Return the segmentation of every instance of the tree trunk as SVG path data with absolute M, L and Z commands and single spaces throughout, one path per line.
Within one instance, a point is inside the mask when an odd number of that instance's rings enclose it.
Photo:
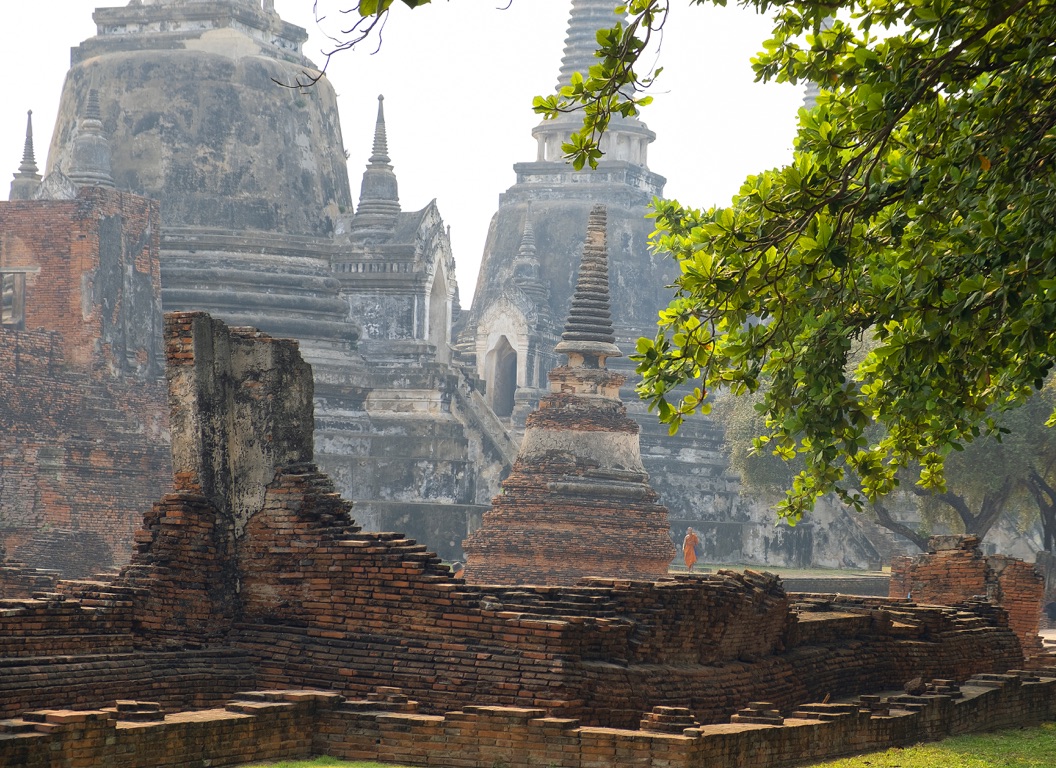
M 1056 554 L 1056 489 L 1052 488 L 1038 472 L 1032 470 L 1027 479 L 1026 484 L 1038 507 L 1043 530 L 1043 544 L 1045 551 Z
M 919 497 L 933 496 L 951 507 L 960 519 L 965 533 L 975 535 L 982 539 L 999 519 L 1011 494 L 1013 483 L 1011 478 L 1006 478 L 1001 487 L 984 495 L 978 513 L 973 513 L 967 502 L 962 496 L 950 491 L 934 494 L 918 487 L 911 488 L 912 492 Z
M 902 523 L 894 519 L 882 502 L 877 501 L 872 504 L 873 509 L 876 513 L 877 523 L 883 527 L 909 540 L 922 551 L 927 551 L 928 538 L 920 533 L 908 527 Z

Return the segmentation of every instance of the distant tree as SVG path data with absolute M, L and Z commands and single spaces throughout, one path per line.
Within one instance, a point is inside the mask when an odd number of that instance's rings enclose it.
M 1056 432 L 1043 423 L 1056 405 L 1056 385 L 1049 383 L 1021 408 L 1000 415 L 1001 440 L 992 437 L 978 439 L 951 455 L 946 463 L 947 488 L 940 493 L 907 483 L 922 519 L 919 528 L 909 527 L 892 514 L 889 501 L 878 499 L 861 510 L 880 525 L 905 538 L 923 551 L 933 527 L 939 524 L 956 531 L 984 537 L 1003 516 L 1010 515 L 1024 528 L 1040 518 L 1046 550 L 1056 551 Z M 755 450 L 754 439 L 763 430 L 762 391 L 740 397 L 720 396 L 713 411 L 725 426 L 731 469 L 740 476 L 743 491 L 764 498 L 773 498 L 786 489 L 801 468 L 803 459 L 782 460 L 767 450 Z
M 671 254 L 682 268 L 671 305 L 661 312 L 659 335 L 638 345 L 639 393 L 674 431 L 691 414 L 709 410 L 705 391 L 728 386 L 736 395 L 763 390 L 764 426 L 757 443 L 802 463 L 777 511 L 794 521 L 830 491 L 857 507 L 891 492 L 910 471 L 921 490 L 946 493 L 945 461 L 958 448 L 996 430 L 996 412 L 1022 405 L 1043 382 L 1056 360 L 1056 12 L 1054 0 L 744 0 L 739 4 L 773 16 L 774 32 L 752 64 L 759 80 L 821 85 L 815 109 L 803 112 L 790 164 L 749 177 L 729 206 L 700 211 L 672 201 L 655 201 L 656 247 Z M 555 96 L 536 98 L 535 109 L 548 117 L 580 108 L 585 122 L 564 148 L 577 168 L 599 161 L 599 137 L 612 114 L 634 115 L 649 99 L 641 93 L 659 72 L 639 72 L 639 57 L 671 13 L 668 0 L 632 0 L 618 7 L 626 22 L 598 32 L 598 62 Z M 368 24 L 383 18 L 392 0 L 362 0 L 354 6 Z M 847 375 L 848 354 L 862 339 L 876 342 L 868 356 Z M 1051 483 L 1041 474 L 1033 486 L 1039 500 L 1053 499 Z M 726 4 L 726 0 L 691 0 L 692 4 Z

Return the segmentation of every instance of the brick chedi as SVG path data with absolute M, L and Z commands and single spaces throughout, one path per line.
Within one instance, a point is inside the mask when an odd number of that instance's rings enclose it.
M 675 552 L 669 534 L 666 509 L 660 505 L 641 462 L 638 424 L 628 417 L 618 392 L 626 377 L 605 367 L 606 358 L 621 356 L 613 334 L 609 298 L 605 207 L 597 205 L 591 213 L 576 288 L 565 329 L 554 352 L 568 356 L 567 364 L 550 371 L 551 392 L 527 418 L 525 433 L 516 463 L 480 527 L 463 544 L 467 556 L 466 579 L 472 583 L 529 583 L 569 585 L 591 576 L 646 579 L 664 577 Z
M 669 304 L 677 266 L 668 255 L 650 249 L 647 242 L 655 223 L 646 216 L 653 198 L 663 198 L 666 179 L 649 166 L 649 145 L 658 137 L 641 119 L 615 115 L 600 142 L 604 154 L 595 168 L 574 169 L 565 159 L 562 147 L 581 123 L 580 114 L 572 113 L 541 121 L 531 132 L 538 148 L 533 159 L 514 164 L 515 183 L 502 192 L 487 235 L 472 304 L 460 326 L 458 353 L 485 383 L 484 396 L 508 430 L 519 436 L 529 414 L 548 393 L 548 372 L 561 363 L 554 351 L 572 297 L 577 257 L 582 240 L 582 223 L 595 203 L 607 207 L 610 279 L 616 343 L 629 351 L 640 337 L 655 337 L 658 309 Z M 845 510 L 820 506 L 808 521 L 796 526 L 775 525 L 770 505 L 740 496 L 737 478 L 729 472 L 722 424 L 710 416 L 688 419 L 673 436 L 633 393 L 637 377 L 630 362 L 616 358 L 609 366 L 629 377 L 622 394 L 629 416 L 638 422 L 641 461 L 669 511 L 668 520 L 679 541 L 689 525 L 704 533 L 702 540 L 708 562 L 840 566 L 847 558 L 863 566 L 880 558 L 858 524 Z M 618 21 L 612 0 L 572 0 L 556 89 L 568 86 L 575 72 L 585 75 L 596 62 L 597 29 L 612 27 Z M 534 252 L 526 260 L 523 235 L 530 224 Z

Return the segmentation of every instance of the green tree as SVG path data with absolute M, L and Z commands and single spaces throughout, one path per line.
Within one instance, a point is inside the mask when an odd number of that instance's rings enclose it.
M 921 519 L 918 527 L 909 527 L 892 513 L 892 500 L 878 499 L 861 511 L 880 525 L 905 538 L 923 551 L 934 526 L 941 524 L 949 529 L 982 537 L 1006 514 L 1025 528 L 1040 518 L 1046 550 L 1051 551 L 1056 543 L 1056 432 L 1044 424 L 1056 404 L 1056 384 L 1050 382 L 1019 409 L 997 415 L 998 423 L 1003 430 L 1000 441 L 993 436 L 976 440 L 950 456 L 946 463 L 947 487 L 941 493 L 907 483 Z M 800 457 L 785 462 L 768 451 L 756 451 L 753 439 L 764 429 L 761 391 L 740 397 L 719 396 L 713 412 L 725 426 L 731 466 L 741 479 L 742 488 L 750 494 L 768 499 L 780 495 L 803 465 Z
M 656 247 L 671 254 L 682 268 L 672 303 L 661 314 L 658 336 L 638 344 L 639 393 L 675 431 L 686 416 L 709 409 L 705 392 L 725 387 L 738 394 L 763 390 L 764 429 L 756 444 L 803 462 L 777 512 L 794 521 L 829 491 L 858 506 L 892 491 L 910 470 L 922 490 L 946 492 L 944 464 L 951 452 L 996 429 L 995 412 L 1021 406 L 1043 382 L 1056 356 L 1056 0 L 742 0 L 741 4 L 772 16 L 775 30 L 752 65 L 760 81 L 815 82 L 822 87 L 813 110 L 803 112 L 790 164 L 749 177 L 729 205 L 700 211 L 673 201 L 655 201 Z M 581 108 L 585 124 L 564 147 L 575 166 L 598 162 L 598 138 L 613 113 L 634 114 L 649 99 L 641 94 L 659 72 L 639 72 L 639 58 L 670 13 L 669 0 L 633 0 L 618 7 L 627 22 L 598 32 L 598 63 L 555 96 L 536 98 L 535 109 L 546 116 Z M 371 23 L 383 18 L 392 0 L 363 0 L 355 7 Z M 848 355 L 863 340 L 874 344 L 868 356 L 847 374 Z M 696 5 L 727 0 L 690 0 Z

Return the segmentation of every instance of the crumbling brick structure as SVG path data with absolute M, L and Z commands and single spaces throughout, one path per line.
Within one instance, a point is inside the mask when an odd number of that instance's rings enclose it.
M 312 463 L 311 375 L 292 341 L 272 339 L 251 329 L 231 329 L 199 312 L 166 317 L 166 348 L 170 363 L 175 490 L 153 506 L 130 563 L 112 583 L 67 581 L 27 599 L 0 598 L 0 712 L 7 716 L 60 703 L 77 710 L 112 706 L 116 699 L 149 699 L 165 710 L 218 706 L 240 690 L 314 688 L 362 699 L 381 686 L 399 686 L 429 715 L 472 706 L 528 707 L 593 726 L 635 728 L 653 706 L 684 707 L 698 723 L 725 722 L 736 709 L 764 699 L 783 712 L 802 702 L 889 689 L 915 677 L 963 680 L 978 672 L 1002 672 L 1021 663 L 1020 645 L 995 606 L 929 607 L 878 598 L 815 597 L 794 602 L 773 575 L 750 572 L 650 581 L 599 579 L 574 587 L 472 586 L 454 578 L 425 547 L 394 533 L 364 533 L 351 521 L 348 504 Z
M 606 358 L 622 356 L 615 342 L 609 303 L 606 208 L 599 205 L 591 212 L 575 294 L 562 338 L 554 352 L 568 356 L 568 363 L 549 372 L 551 391 L 527 418 L 525 431 L 514 467 L 480 526 L 462 545 L 467 557 L 465 577 L 470 583 L 571 585 L 590 575 L 649 580 L 665 576 L 675 553 L 669 534 L 667 511 L 650 485 L 640 454 L 639 425 L 628 416 L 618 391 L 627 377 L 606 368 Z
M 189 765 L 227 766 L 265 760 L 297 759 L 323 754 L 341 758 L 457 768 L 505 765 L 560 765 L 569 768 L 595 768 L 609 765 L 688 768 L 734 765 L 744 768 L 780 768 L 982 730 L 1031 726 L 1056 718 L 1056 678 L 1051 670 L 1044 677 L 1026 673 L 977 675 L 961 685 L 939 680 L 923 695 L 866 696 L 844 702 L 804 704 L 782 717 L 769 702 L 755 702 L 722 724 L 700 725 L 686 708 L 657 707 L 645 715 L 640 731 L 586 726 L 574 719 L 550 717 L 540 708 L 469 706 L 440 715 L 423 714 L 399 689 L 383 688 L 361 700 L 346 701 L 337 694 L 320 691 L 261 691 L 240 693 L 222 709 L 164 714 L 157 703 L 127 700 L 98 711 L 42 710 L 0 722 L 0 765 L 41 768 L 62 764 L 111 768 L 183 768 Z
M 72 200 L 41 200 L 0 203 L 0 281 L 3 299 L 0 344 L 0 546 L 9 558 L 76 577 L 128 562 L 133 536 L 150 506 L 170 485 L 167 416 L 168 409 L 161 341 L 158 203 L 105 187 L 84 187 Z
M 1008 616 L 1008 624 L 1018 637 L 1026 656 L 1031 657 L 1041 652 L 1042 646 L 1038 632 L 1045 589 L 1044 578 L 1033 565 L 1011 557 L 1000 555 L 984 556 L 979 548 L 980 537 L 968 535 L 934 536 L 929 541 L 929 552 L 917 556 L 895 558 L 892 563 L 890 587 L 890 596 L 910 599 L 918 603 L 948 605 L 960 605 L 978 596 L 1004 609 Z

